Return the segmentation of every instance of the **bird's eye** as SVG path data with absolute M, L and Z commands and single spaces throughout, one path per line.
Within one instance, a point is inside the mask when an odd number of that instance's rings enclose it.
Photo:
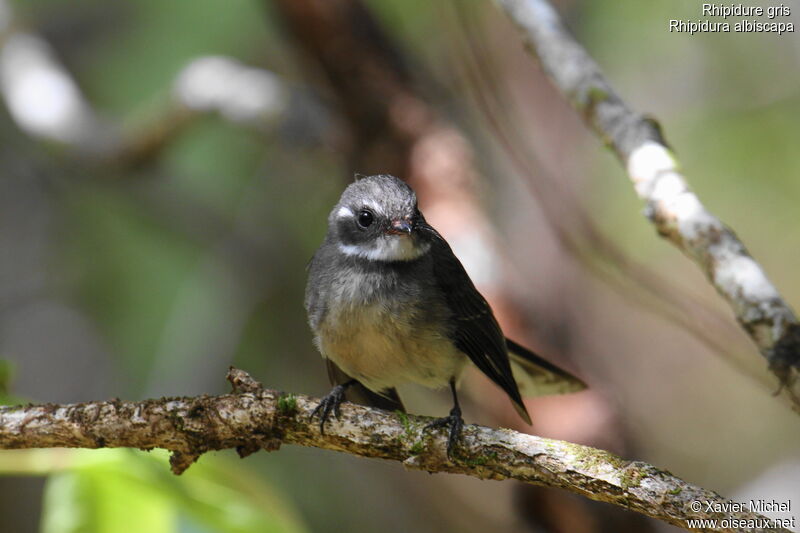
M 374 215 L 368 210 L 361 210 L 358 214 L 357 218 L 357 222 L 360 227 L 365 228 L 371 225 L 374 221 Z

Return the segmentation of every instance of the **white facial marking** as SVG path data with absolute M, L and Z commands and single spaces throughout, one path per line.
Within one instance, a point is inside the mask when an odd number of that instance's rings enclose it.
M 354 215 L 353 211 L 349 208 L 345 206 L 342 206 L 337 212 L 337 218 L 343 218 L 350 217 L 354 216 Z
M 420 257 L 429 251 L 430 247 L 430 243 L 423 243 L 418 246 L 416 246 L 412 239 L 406 236 L 400 235 L 386 235 L 380 237 L 373 243 L 369 246 L 360 245 L 338 244 L 339 250 L 348 255 L 361 257 L 365 259 L 377 261 L 408 261 L 416 259 Z
M 374 202 L 368 201 L 367 201 L 363 203 L 363 207 L 370 209 L 373 213 L 380 214 L 384 214 L 384 211 L 382 207 L 378 204 Z

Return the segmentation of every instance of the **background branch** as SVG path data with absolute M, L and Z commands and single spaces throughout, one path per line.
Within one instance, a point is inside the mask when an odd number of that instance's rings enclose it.
M 284 443 L 328 449 L 366 457 L 400 461 L 407 468 L 433 472 L 461 473 L 482 479 L 513 479 L 538 485 L 560 488 L 600 501 L 611 503 L 684 528 L 688 519 L 722 519 L 759 522 L 764 527 L 698 529 L 702 531 L 789 531 L 774 527 L 767 518 L 751 513 L 711 512 L 707 507 L 727 503 L 718 494 L 688 483 L 663 470 L 639 461 L 626 461 L 606 451 L 566 442 L 473 425 L 465 427 L 456 463 L 446 460 L 444 434 L 423 431 L 428 418 L 386 412 L 345 402 L 340 420 L 330 421 L 322 435 L 318 421 L 310 416 L 319 399 L 287 394 L 265 389 L 242 370 L 231 369 L 227 377 L 234 387 L 233 394 L 126 402 L 117 400 L 59 405 L 52 404 L 0 407 L 0 449 L 67 447 L 80 448 L 129 447 L 144 449 L 162 448 L 172 451 L 172 471 L 179 475 L 206 451 L 233 448 L 243 457 L 260 449 L 277 450 Z M 700 511 L 691 510 L 691 502 L 702 502 Z
M 522 31 L 529 50 L 537 57 L 552 82 L 582 115 L 587 124 L 611 147 L 624 164 L 640 198 L 647 202 L 646 214 L 661 235 L 667 238 L 699 265 L 717 290 L 730 304 L 739 322 L 756 344 L 780 382 L 795 411 L 800 410 L 800 327 L 794 313 L 732 230 L 706 209 L 685 182 L 673 153 L 667 145 L 656 122 L 630 109 L 614 91 L 596 64 L 565 28 L 554 8 L 545 0 L 497 0 L 505 12 Z

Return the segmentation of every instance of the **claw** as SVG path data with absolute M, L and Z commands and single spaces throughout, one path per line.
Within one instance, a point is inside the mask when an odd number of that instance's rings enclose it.
M 332 412 L 337 420 L 341 417 L 341 412 L 340 405 L 345 399 L 345 394 L 348 384 L 342 384 L 334 387 L 327 395 L 322 398 L 320 402 L 312 412 L 309 418 L 311 419 L 315 416 L 319 415 L 320 421 L 320 433 L 324 436 L 324 428 L 325 422 L 329 419 Z
M 450 430 L 448 435 L 447 450 L 447 459 L 453 462 L 455 447 L 462 431 L 464 424 L 460 409 L 456 406 L 451 411 L 449 416 L 438 419 L 425 426 L 424 430 L 434 429 L 449 426 Z

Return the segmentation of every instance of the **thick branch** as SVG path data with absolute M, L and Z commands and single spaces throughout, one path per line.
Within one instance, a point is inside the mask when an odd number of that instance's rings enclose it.
M 664 140 L 657 123 L 631 110 L 614 91 L 597 65 L 566 30 L 557 13 L 546 0 L 497 0 L 509 16 L 523 32 L 527 44 L 557 88 L 565 95 L 597 134 L 613 149 L 624 164 L 639 196 L 647 202 L 646 213 L 660 234 L 670 240 L 701 267 L 717 290 L 731 305 L 739 322 L 752 338 L 780 381 L 795 410 L 800 410 L 800 327 L 793 312 L 734 233 L 706 209 L 684 180 L 674 156 Z
M 65 405 L 32 405 L 0 408 L 0 449 L 67 447 L 92 448 L 112 447 L 163 448 L 173 452 L 172 469 L 178 475 L 206 451 L 234 448 L 243 456 L 262 448 L 276 450 L 285 443 L 329 449 L 366 457 L 400 461 L 407 468 L 435 472 L 460 473 L 484 479 L 514 479 L 538 485 L 559 488 L 632 510 L 686 528 L 686 519 L 699 518 L 760 521 L 763 526 L 756 529 L 731 527 L 707 528 L 700 531 L 788 531 L 774 527 L 766 518 L 750 513 L 706 512 L 707 505 L 727 503 L 717 494 L 693 485 L 643 462 L 627 461 L 600 449 L 513 432 L 472 425 L 465 428 L 455 464 L 445 458 L 446 439 L 442 433 L 426 433 L 423 428 L 430 419 L 386 412 L 346 403 L 342 405 L 342 419 L 329 421 L 323 436 L 317 420 L 309 417 L 318 400 L 304 396 L 291 396 L 263 388 L 243 371 L 232 369 L 227 378 L 235 385 L 233 394 L 187 398 L 165 398 L 132 403 L 116 400 Z M 702 502 L 700 511 L 692 511 L 691 502 Z

